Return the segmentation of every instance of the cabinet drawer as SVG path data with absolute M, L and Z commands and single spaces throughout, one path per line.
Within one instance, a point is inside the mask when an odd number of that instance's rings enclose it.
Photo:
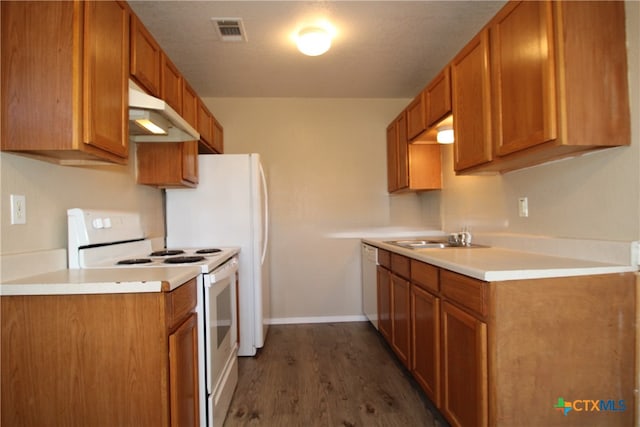
M 410 278 L 410 259 L 404 256 L 393 253 L 391 253 L 391 270 L 399 276 L 408 279 Z
M 190 313 L 196 307 L 197 291 L 197 282 L 195 278 L 166 294 L 165 302 L 166 318 L 167 324 L 170 329 L 174 327 Z
M 391 267 L 390 252 L 386 251 L 387 250 L 378 249 L 378 263 L 382 266 L 388 269 L 392 268 Z
M 482 316 L 488 315 L 488 287 L 486 282 L 471 278 L 446 270 L 441 270 L 440 274 L 442 294 L 447 298 L 473 311 Z
M 411 281 L 425 289 L 437 292 L 439 291 L 438 268 L 434 266 L 412 259 L 410 267 Z

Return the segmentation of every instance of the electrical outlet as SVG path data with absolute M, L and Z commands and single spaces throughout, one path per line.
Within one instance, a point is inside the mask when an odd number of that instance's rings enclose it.
M 11 224 L 26 224 L 26 197 L 23 195 L 10 195 L 11 213 Z
M 522 217 L 528 217 L 528 198 L 526 197 L 520 197 L 518 200 L 518 206 L 519 216 Z

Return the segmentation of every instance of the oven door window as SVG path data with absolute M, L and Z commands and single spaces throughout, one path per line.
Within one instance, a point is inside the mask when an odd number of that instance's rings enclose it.
M 216 315 L 215 324 L 217 340 L 216 347 L 220 348 L 228 334 L 231 328 L 232 322 L 232 303 L 231 286 L 226 286 L 216 297 Z

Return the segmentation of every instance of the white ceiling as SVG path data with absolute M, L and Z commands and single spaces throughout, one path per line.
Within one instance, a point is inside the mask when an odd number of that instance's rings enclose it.
M 330 97 L 353 98 L 410 98 L 416 95 L 491 18 L 506 1 L 268 1 L 141 1 L 129 0 L 132 8 L 201 97 Z M 315 23 L 319 19 L 329 20 L 337 31 L 331 50 L 320 57 L 306 57 L 296 50 L 292 36 L 301 26 Z M 221 42 L 210 18 L 242 18 L 248 42 Z

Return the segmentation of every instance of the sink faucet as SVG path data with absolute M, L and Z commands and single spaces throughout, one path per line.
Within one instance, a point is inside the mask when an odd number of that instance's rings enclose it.
M 468 228 L 469 227 L 464 226 L 461 232 L 456 233 L 452 233 L 449 237 L 449 243 L 455 246 L 470 246 L 472 241 L 472 235 Z

